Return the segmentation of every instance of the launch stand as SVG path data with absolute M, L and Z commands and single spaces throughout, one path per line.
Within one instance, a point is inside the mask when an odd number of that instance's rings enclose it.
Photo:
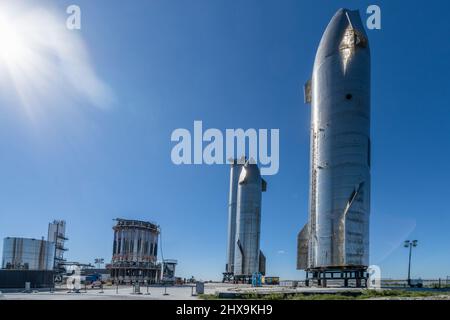
M 252 282 L 252 276 L 242 275 L 236 276 L 232 273 L 230 273 L 224 272 L 222 282 L 225 283 L 244 284 L 251 284 Z
M 238 284 L 251 284 L 252 282 L 252 276 L 250 275 L 234 275 L 233 279 L 233 283 Z
M 234 273 L 224 272 L 223 273 L 223 279 L 222 281 L 223 283 L 228 282 L 232 282 L 234 277 L 233 274 Z
M 352 286 L 359 288 L 363 287 L 367 287 L 368 281 L 368 273 L 366 272 L 367 268 L 363 267 L 359 268 L 337 268 L 331 269 L 327 268 L 309 269 L 305 270 L 306 272 L 305 284 L 307 287 L 316 285 L 320 287 L 326 287 L 331 283 L 335 284 L 338 283 L 344 287 L 349 287 L 353 284 Z

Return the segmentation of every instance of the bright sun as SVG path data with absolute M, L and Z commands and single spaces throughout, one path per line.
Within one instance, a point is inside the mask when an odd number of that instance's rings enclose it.
M 13 101 L 17 101 L 20 106 L 24 107 L 28 115 L 32 116 L 47 108 L 59 108 L 63 105 L 76 107 L 79 101 L 86 102 L 92 106 L 107 107 L 112 101 L 110 89 L 97 75 L 90 61 L 89 53 L 80 33 L 70 31 L 66 28 L 65 11 L 60 12 L 50 7 L 39 5 L 32 5 L 27 1 L 16 0 L 6 2 L 0 1 L 0 99 L 5 98 Z
M 2 60 L 7 66 L 12 67 L 15 65 L 24 66 L 23 64 L 27 62 L 26 58 L 28 54 L 30 49 L 27 44 L 26 34 L 21 26 L 16 25 L 5 13 L 0 13 L 0 39 L 1 45 L 0 56 Z

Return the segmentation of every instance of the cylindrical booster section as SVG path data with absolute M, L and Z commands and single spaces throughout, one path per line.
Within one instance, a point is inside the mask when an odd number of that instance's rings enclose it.
M 227 248 L 227 256 L 226 273 L 233 273 L 234 269 L 235 246 L 236 236 L 236 223 L 237 203 L 237 199 L 239 178 L 243 164 L 239 164 L 237 160 L 233 160 L 230 171 L 230 184 L 228 206 L 228 225 Z

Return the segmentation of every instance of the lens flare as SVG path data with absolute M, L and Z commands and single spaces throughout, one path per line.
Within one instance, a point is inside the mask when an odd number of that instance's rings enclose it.
M 87 46 L 81 36 L 81 30 L 70 30 L 66 28 L 66 14 L 46 7 L 35 7 L 35 3 L 24 1 L 0 3 L 0 98 L 16 99 L 29 116 L 35 117 L 37 113 L 45 113 L 45 108 L 67 106 L 90 105 L 102 108 L 108 107 L 113 101 L 113 96 L 111 90 L 96 73 L 91 62 Z

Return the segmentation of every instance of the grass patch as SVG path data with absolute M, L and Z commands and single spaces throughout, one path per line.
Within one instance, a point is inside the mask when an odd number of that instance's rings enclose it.
M 203 300 L 217 300 L 219 299 L 218 295 L 214 294 L 199 294 L 198 297 Z
M 353 296 L 338 294 L 295 294 L 289 297 L 288 296 L 288 300 L 355 300 L 355 298 L 357 297 Z
M 247 294 L 242 294 L 235 300 L 363 300 L 377 298 L 419 298 L 430 297 L 440 295 L 450 295 L 450 292 L 440 291 L 419 291 L 397 290 L 365 290 L 360 294 L 355 293 L 349 294 L 342 293 L 330 294 L 305 294 L 303 293 L 287 294 L 280 293 L 264 294 L 251 293 Z M 217 300 L 222 298 L 215 294 L 202 294 L 204 295 L 199 295 L 200 299 L 209 300 Z
M 419 297 L 429 297 L 444 294 L 446 292 L 427 291 L 419 291 L 397 290 L 365 290 L 362 295 L 357 298 L 360 299 L 380 298 L 387 297 L 406 297 L 410 298 Z

